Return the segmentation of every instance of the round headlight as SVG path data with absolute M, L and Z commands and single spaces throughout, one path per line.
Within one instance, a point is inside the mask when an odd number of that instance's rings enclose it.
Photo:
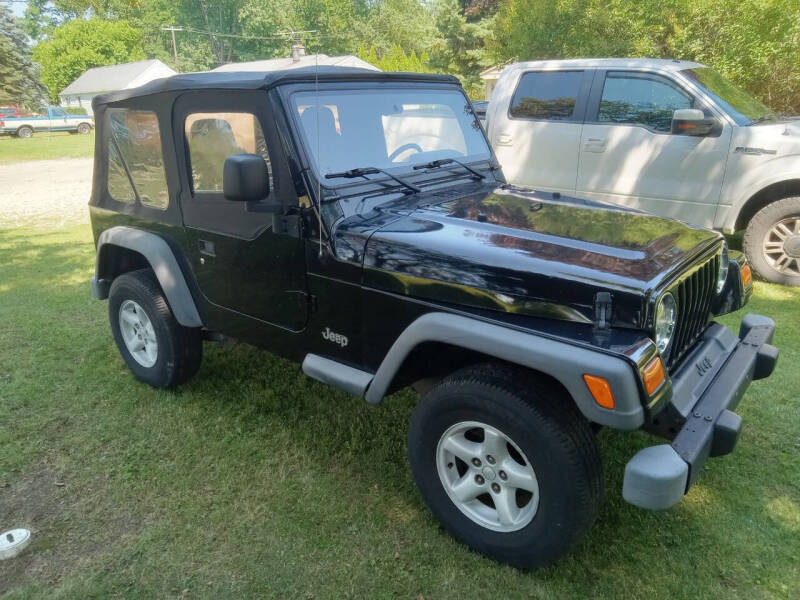
M 655 342 L 659 352 L 663 354 L 668 348 L 674 332 L 677 318 L 677 306 L 674 298 L 671 293 L 666 293 L 660 300 L 656 311 L 655 328 Z
M 729 260 L 727 244 L 723 241 L 723 243 L 720 254 L 720 265 L 716 288 L 716 293 L 719 294 L 723 289 L 726 282 L 729 269 Z

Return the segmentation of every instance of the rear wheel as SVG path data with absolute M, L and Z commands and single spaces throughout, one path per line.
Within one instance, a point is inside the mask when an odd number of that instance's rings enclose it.
M 525 568 L 540 566 L 557 560 L 584 534 L 596 517 L 602 498 L 602 472 L 599 453 L 589 424 L 578 411 L 569 395 L 558 385 L 534 376 L 530 372 L 505 365 L 489 364 L 460 371 L 443 380 L 422 400 L 412 415 L 408 437 L 408 452 L 415 480 L 425 501 L 439 521 L 457 538 L 474 549 L 495 559 Z
M 144 269 L 120 275 L 113 281 L 109 295 L 109 315 L 113 336 L 122 357 L 136 378 L 155 387 L 170 387 L 185 382 L 194 375 L 199 368 L 202 356 L 202 341 L 200 329 L 182 327 L 174 317 L 152 270 Z
M 744 247 L 748 260 L 759 277 L 769 282 L 795 286 L 800 285 L 800 197 L 790 197 L 772 203 L 758 211 L 748 224 L 744 239 Z
M 22 138 L 30 138 L 33 136 L 34 132 L 33 128 L 26 126 L 21 126 L 17 131 L 17 137 Z
M 89 124 L 85 123 L 80 123 L 77 128 L 77 133 L 82 134 L 87 134 L 91 131 L 91 127 Z

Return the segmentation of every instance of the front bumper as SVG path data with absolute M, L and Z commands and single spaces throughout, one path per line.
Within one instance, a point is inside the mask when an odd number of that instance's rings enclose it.
M 679 372 L 672 377 L 673 395 L 669 405 L 653 420 L 650 429 L 672 439 L 672 443 L 645 448 L 637 453 L 626 465 L 623 487 L 623 498 L 630 503 L 646 509 L 665 509 L 679 502 L 697 478 L 708 458 L 730 453 L 735 447 L 741 426 L 741 417 L 733 412 L 751 382 L 770 376 L 777 362 L 778 351 L 771 343 L 776 325 L 770 318 L 751 314 L 744 317 L 738 338 L 727 327 L 717 324 L 710 326 L 702 342 L 685 361 Z

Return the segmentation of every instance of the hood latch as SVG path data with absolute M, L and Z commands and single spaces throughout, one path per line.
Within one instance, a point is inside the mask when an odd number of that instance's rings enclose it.
M 611 327 L 612 304 L 612 296 L 610 292 L 599 292 L 595 294 L 594 301 L 594 314 L 596 327 L 599 329 L 607 329 Z

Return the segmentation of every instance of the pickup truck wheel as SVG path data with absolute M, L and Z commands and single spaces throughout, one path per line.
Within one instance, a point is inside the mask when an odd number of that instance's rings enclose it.
M 91 129 L 90 125 L 86 123 L 80 123 L 77 128 L 77 133 L 80 134 L 86 134 L 90 133 Z
M 182 327 L 175 319 L 152 271 L 144 269 L 124 274 L 114 279 L 109 292 L 109 315 L 113 336 L 122 357 L 136 378 L 157 388 L 171 387 L 187 381 L 198 371 L 202 356 L 202 339 L 199 329 Z
M 22 138 L 30 138 L 33 136 L 34 132 L 33 128 L 26 126 L 21 126 L 17 131 L 17 137 Z
M 408 436 L 408 451 L 414 478 L 426 503 L 437 518 L 456 538 L 489 557 L 523 568 L 537 567 L 557 560 L 586 532 L 594 520 L 601 504 L 603 494 L 601 460 L 590 425 L 578 411 L 571 398 L 563 389 L 524 370 L 504 365 L 488 364 L 459 371 L 440 382 L 419 404 L 412 415 Z
M 744 249 L 751 266 L 759 277 L 769 282 L 795 286 L 800 285 L 800 197 L 790 197 L 772 203 L 761 209 L 750 221 L 747 227 L 744 239 Z

